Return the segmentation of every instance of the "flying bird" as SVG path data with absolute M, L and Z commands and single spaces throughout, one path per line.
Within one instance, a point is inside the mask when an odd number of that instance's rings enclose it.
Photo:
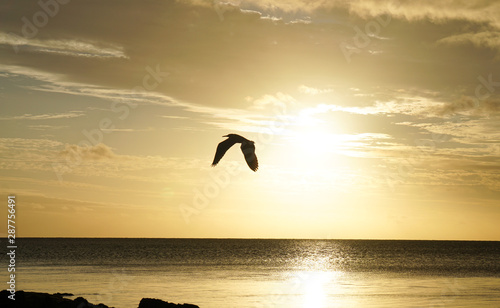
M 222 137 L 227 137 L 229 138 L 223 141 L 218 144 L 214 159 L 212 165 L 212 167 L 216 166 L 221 159 L 227 151 L 230 148 L 236 143 L 241 143 L 241 149 L 244 155 L 246 161 L 250 169 L 255 172 L 258 168 L 258 162 L 257 158 L 255 154 L 255 148 L 254 141 L 249 140 L 239 135 L 235 134 L 229 134 Z

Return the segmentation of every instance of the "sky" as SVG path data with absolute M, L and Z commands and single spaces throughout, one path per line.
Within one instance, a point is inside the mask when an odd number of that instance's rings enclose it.
M 500 240 L 500 15 L 500 2 L 491 0 L 379 1 L 232 0 L 228 1 L 174 0 L 53 0 L 31 1 L 3 0 L 0 9 L 0 194 L 7 205 L 7 195 L 16 195 L 16 235 L 24 237 L 289 238 L 475 240 Z M 238 145 L 230 149 L 216 167 L 210 167 L 217 145 L 227 133 L 238 133 L 255 142 L 260 169 L 255 173 L 247 167 Z M 6 231 L 6 221 L 2 219 L 0 227 Z

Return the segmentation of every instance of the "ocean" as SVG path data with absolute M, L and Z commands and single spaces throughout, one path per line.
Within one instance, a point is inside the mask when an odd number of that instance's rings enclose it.
M 65 292 L 84 297 L 94 304 L 101 303 L 119 308 L 137 307 L 142 297 L 158 298 L 176 303 L 193 303 L 203 308 L 216 307 L 453 307 L 500 307 L 500 242 L 452 241 L 347 240 L 225 239 L 100 239 L 24 238 L 17 240 L 16 265 L 17 290 L 54 293 Z

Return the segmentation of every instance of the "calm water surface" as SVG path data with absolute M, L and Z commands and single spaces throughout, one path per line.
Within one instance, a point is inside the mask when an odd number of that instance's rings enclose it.
M 29 291 L 51 292 L 67 292 L 84 297 L 95 304 L 101 302 L 114 307 L 137 307 L 141 297 L 151 297 L 180 303 L 189 302 L 203 307 L 500 307 L 500 242 L 418 241 L 309 240 L 159 239 L 19 239 L 17 253 L 18 281 L 17 288 Z

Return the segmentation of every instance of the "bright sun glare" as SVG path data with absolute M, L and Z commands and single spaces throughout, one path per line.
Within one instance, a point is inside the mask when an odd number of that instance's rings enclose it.
M 320 163 L 323 158 L 331 156 L 331 154 L 340 154 L 347 147 L 347 143 L 351 141 L 347 135 L 335 133 L 331 123 L 326 123 L 321 120 L 316 118 L 311 114 L 303 112 L 299 112 L 295 122 L 291 126 L 289 132 L 289 139 L 298 155 L 307 157 Z
M 326 125 L 311 115 L 303 112 L 300 112 L 295 122 L 291 127 L 290 133 L 292 142 L 301 149 L 302 154 L 312 154 L 331 150 L 331 144 L 325 141 L 329 140 L 329 135 Z
M 362 151 L 366 145 L 366 141 L 373 137 L 373 134 L 351 134 L 341 133 L 342 127 L 336 127 L 334 123 L 326 122 L 318 118 L 313 114 L 304 109 L 297 116 L 293 124 L 289 128 L 288 132 L 290 141 L 297 154 L 314 160 L 314 163 L 321 164 L 323 159 L 332 157 L 332 154 L 344 156 L 358 157 L 367 155 Z M 313 162 L 311 159 L 309 162 Z
M 303 307 L 325 307 L 326 303 L 325 285 L 328 281 L 328 277 L 326 272 L 307 272 L 302 274 L 305 275 L 303 290 Z
M 327 307 L 327 294 L 332 292 L 336 293 L 334 289 L 336 286 L 336 281 L 342 274 L 341 272 L 321 271 L 303 271 L 296 274 L 299 278 L 300 282 L 302 298 L 302 307 L 306 308 L 313 307 Z

